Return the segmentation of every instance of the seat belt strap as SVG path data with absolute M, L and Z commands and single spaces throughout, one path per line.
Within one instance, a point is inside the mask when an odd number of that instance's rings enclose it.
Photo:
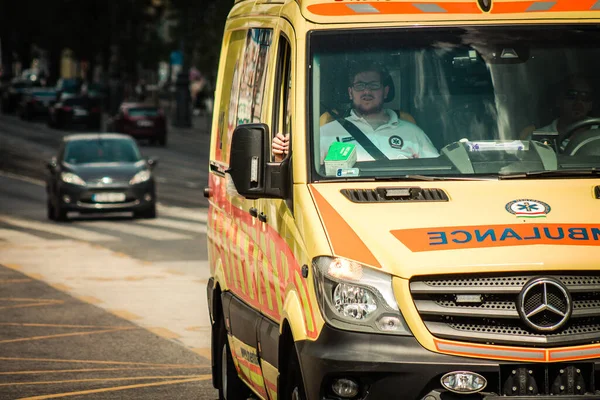
M 389 158 L 379 149 L 375 146 L 373 142 L 369 140 L 363 132 L 355 125 L 351 122 L 345 119 L 337 121 L 348 131 L 351 136 L 355 138 L 358 143 L 362 146 L 364 150 L 368 152 L 374 160 L 389 160 Z

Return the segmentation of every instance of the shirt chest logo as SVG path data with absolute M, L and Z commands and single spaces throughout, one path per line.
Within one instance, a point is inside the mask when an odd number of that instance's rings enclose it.
M 394 149 L 402 149 L 404 145 L 404 142 L 402 138 L 396 135 L 392 135 L 394 136 L 390 136 L 388 140 L 390 146 Z

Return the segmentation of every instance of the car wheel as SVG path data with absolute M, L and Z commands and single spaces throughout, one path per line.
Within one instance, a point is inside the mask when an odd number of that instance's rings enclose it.
M 55 219 L 55 213 L 54 208 L 50 199 L 48 199 L 47 202 L 47 218 L 54 221 Z
M 55 221 L 64 222 L 62 221 L 67 221 L 67 211 L 59 206 L 55 207 L 53 207 L 54 211 Z
M 292 347 L 291 352 L 290 350 L 291 355 L 285 379 L 283 390 L 283 398 L 293 400 L 306 400 L 306 397 L 300 366 L 295 348 Z
M 165 147 L 167 143 L 167 138 L 166 136 L 162 136 L 158 141 L 160 146 Z
M 240 378 L 237 373 L 231 353 L 229 343 L 227 339 L 227 332 L 223 321 L 221 319 L 218 337 L 218 345 L 217 370 L 220 376 L 218 388 L 219 394 L 219 400 L 246 400 L 250 395 L 250 390 Z
M 152 219 L 156 218 L 157 213 L 156 210 L 156 205 L 154 202 L 151 207 L 148 209 L 143 211 L 137 212 L 134 213 L 134 217 L 139 218 Z

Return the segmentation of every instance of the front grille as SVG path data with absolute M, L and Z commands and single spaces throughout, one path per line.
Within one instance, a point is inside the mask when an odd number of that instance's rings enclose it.
M 342 189 L 341 193 L 351 201 L 357 203 L 402 202 L 445 202 L 449 201 L 447 194 L 441 189 L 431 188 L 409 187 L 380 187 L 373 189 Z
M 539 326 L 552 326 L 556 321 L 556 314 L 542 312 L 535 314 L 537 301 L 542 297 L 536 292 L 525 304 L 524 310 L 519 310 L 519 296 L 526 283 L 540 275 L 508 275 L 419 277 L 410 281 L 411 293 L 416 307 L 427 329 L 436 337 L 461 341 L 520 346 L 555 347 L 559 346 L 600 342 L 600 276 L 592 275 L 588 273 L 577 274 L 544 275 L 545 278 L 555 279 L 564 285 L 572 300 L 572 309 L 570 317 L 560 328 L 549 332 L 533 329 L 524 321 L 523 314 L 534 314 L 529 319 Z M 565 305 L 559 294 L 548 288 L 547 302 L 554 310 L 565 311 Z

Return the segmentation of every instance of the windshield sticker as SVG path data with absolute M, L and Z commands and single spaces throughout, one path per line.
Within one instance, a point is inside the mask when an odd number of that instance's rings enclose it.
M 359 169 L 357 168 L 338 168 L 336 172 L 336 176 L 339 177 L 355 177 L 359 176 Z
M 468 141 L 464 141 L 469 151 L 473 152 L 486 151 L 517 151 L 528 150 L 528 143 L 525 143 L 519 140 L 513 141 L 480 141 L 474 142 Z
M 548 204 L 541 201 L 530 199 L 520 199 L 518 200 L 514 200 L 506 204 L 506 210 L 517 217 L 526 218 L 545 218 L 547 214 L 551 211 L 551 207 Z
M 565 245 L 600 246 L 600 225 L 594 224 L 516 224 L 514 225 L 470 226 L 394 230 L 390 231 L 394 236 L 413 252 L 494 247 L 532 245 Z

